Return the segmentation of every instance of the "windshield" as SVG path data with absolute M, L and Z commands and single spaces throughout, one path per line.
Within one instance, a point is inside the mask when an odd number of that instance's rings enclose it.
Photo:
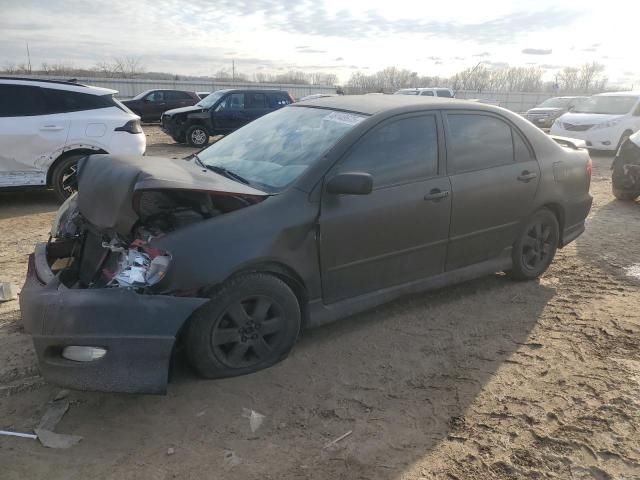
M 612 115 L 621 115 L 629 113 L 639 99 L 635 96 L 594 96 L 585 100 L 573 110 L 573 113 L 609 114 Z
M 209 108 L 213 106 L 226 92 L 224 91 L 218 91 L 209 94 L 199 102 L 198 101 L 197 105 L 204 108 Z
M 139 100 L 145 97 L 147 94 L 151 92 L 151 90 L 147 90 L 141 93 L 140 93 L 132 98 L 132 100 Z
M 538 107 L 557 108 L 567 108 L 571 103 L 573 99 L 567 98 L 550 98 L 538 105 Z
M 367 117 L 362 115 L 308 107 L 286 107 L 261 117 L 222 139 L 197 155 L 204 165 L 210 167 L 221 167 L 247 180 L 252 186 L 270 193 L 278 192 L 296 179 L 329 148 L 351 129 Z

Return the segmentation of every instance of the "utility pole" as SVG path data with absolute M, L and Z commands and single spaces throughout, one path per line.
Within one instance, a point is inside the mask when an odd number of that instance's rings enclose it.
M 235 81 L 235 60 L 232 60 L 232 81 L 236 82 Z
M 28 73 L 31 74 L 32 70 L 30 57 L 30 53 L 29 49 L 28 42 L 26 42 L 27 55 L 28 59 Z

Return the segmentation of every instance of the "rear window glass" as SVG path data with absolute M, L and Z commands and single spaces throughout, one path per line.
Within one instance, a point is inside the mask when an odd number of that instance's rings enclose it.
M 271 99 L 271 106 L 274 107 L 285 106 L 291 104 L 291 101 L 287 93 L 283 92 L 281 93 L 275 93 L 270 95 Z
M 420 94 L 420 96 L 434 96 L 434 92 L 432 91 L 422 91 Z
M 45 104 L 41 88 L 33 86 L 19 85 L 4 85 L 0 84 L 0 117 L 10 117 L 29 116 L 46 114 Z
M 514 159 L 514 152 L 511 128 L 508 124 L 492 116 L 469 114 L 448 114 L 447 117 L 451 140 L 447 145 L 451 154 L 448 158 L 452 162 L 454 171 L 459 173 L 495 167 L 512 163 Z
M 90 110 L 110 107 L 114 106 L 111 94 L 105 95 L 94 95 L 77 92 L 47 88 L 43 90 L 46 97 L 47 109 L 48 113 L 59 113 L 79 111 Z
M 452 98 L 453 96 L 450 90 L 446 89 L 439 89 L 435 92 L 437 92 L 437 96 L 441 97 Z

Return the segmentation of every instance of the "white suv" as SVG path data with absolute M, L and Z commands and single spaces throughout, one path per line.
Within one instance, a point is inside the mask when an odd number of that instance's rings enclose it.
M 398 90 L 393 94 L 398 95 L 408 95 L 440 97 L 451 98 L 456 97 L 452 89 L 446 88 L 436 88 L 431 87 L 427 88 L 407 88 Z
M 115 90 L 86 86 L 70 82 L 10 78 L 0 76 L 0 190 L 11 187 L 44 186 L 53 187 L 61 200 L 67 197 L 76 189 L 76 173 L 78 159 L 90 154 L 123 154 L 142 155 L 146 148 L 146 138 L 140 125 L 140 118 L 114 98 Z
M 614 92 L 595 95 L 584 100 L 571 111 L 560 116 L 552 125 L 550 133 L 555 135 L 586 140 L 587 147 L 598 150 L 616 151 L 622 143 L 634 133 L 640 130 L 640 92 Z

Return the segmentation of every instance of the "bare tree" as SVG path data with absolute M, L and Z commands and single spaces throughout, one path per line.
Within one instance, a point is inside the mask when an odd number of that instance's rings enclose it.
M 584 92 L 590 92 L 593 88 L 605 86 L 601 82 L 606 83 L 606 78 L 603 78 L 605 67 L 604 65 L 596 62 L 589 63 L 586 63 L 581 66 L 578 74 L 578 78 L 577 82 L 580 89 Z

